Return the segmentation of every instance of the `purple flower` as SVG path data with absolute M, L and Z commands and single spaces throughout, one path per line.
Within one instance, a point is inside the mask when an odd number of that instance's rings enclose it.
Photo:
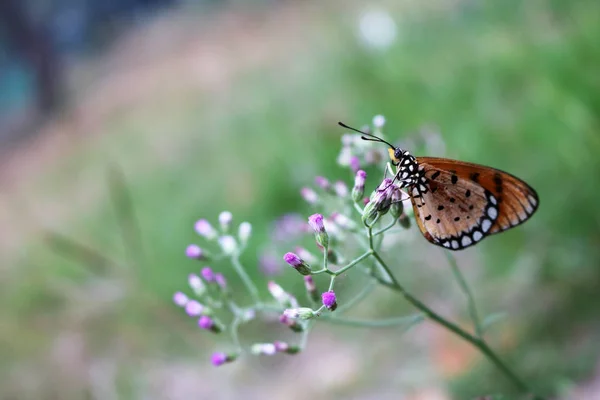
M 279 341 L 274 341 L 273 344 L 275 348 L 276 352 L 280 353 L 295 354 L 299 352 L 300 348 L 296 346 L 292 346 L 285 342 Z
M 178 306 L 183 307 L 187 304 L 189 300 L 187 296 L 184 293 L 180 292 L 176 292 L 173 297 L 173 302 Z
M 391 200 L 390 213 L 394 218 L 398 218 L 403 212 L 402 193 L 402 191 L 394 187 L 396 189 L 392 191 Z
M 219 215 L 218 219 L 222 230 L 225 232 L 227 231 L 232 221 L 232 213 L 228 211 L 224 211 L 219 214 Z
M 215 366 L 220 366 L 226 363 L 228 363 L 234 361 L 237 357 L 237 356 L 229 354 L 227 354 L 223 352 L 216 352 L 212 354 L 211 359 L 211 363 Z
M 251 350 L 252 354 L 258 355 L 262 354 L 263 355 L 273 355 L 277 353 L 277 351 L 275 345 L 271 343 L 257 343 L 253 345 L 252 344 Z
M 348 188 L 344 182 L 342 181 L 336 181 L 334 184 L 334 190 L 336 194 L 340 197 L 346 197 L 348 194 Z
M 318 294 L 317 287 L 312 276 L 304 276 L 304 281 L 306 290 L 310 297 L 316 302 L 320 299 Z
M 351 230 L 355 229 L 357 227 L 355 222 L 346 216 L 342 214 L 335 212 L 333 213 L 332 213 L 330 217 L 333 222 L 340 227 L 344 229 Z
M 291 252 L 289 252 L 284 255 L 284 261 L 297 270 L 300 274 L 305 275 L 310 275 L 311 271 L 310 267 L 298 256 Z
M 222 331 L 222 327 L 221 326 L 217 321 L 210 317 L 206 315 L 203 315 L 199 318 L 198 322 L 198 326 L 202 329 L 209 330 L 214 333 L 218 333 Z
M 302 259 L 306 261 L 306 262 L 310 264 L 312 263 L 313 264 L 318 262 L 318 259 L 311 253 L 306 249 L 302 247 L 297 246 L 295 249 L 295 253 Z
M 301 189 L 301 195 L 304 199 L 306 201 L 310 204 L 314 204 L 317 203 L 318 199 L 318 195 L 312 189 L 305 187 Z
M 321 189 L 326 190 L 330 188 L 330 184 L 328 180 L 324 177 L 320 176 L 316 176 L 318 177 L 315 177 L 315 184 L 321 188 Z
M 279 321 L 283 324 L 289 327 L 292 331 L 297 332 L 301 332 L 304 330 L 303 326 L 299 324 L 296 320 L 290 318 L 284 314 L 283 314 L 279 316 Z
M 367 175 L 365 171 L 360 170 L 356 172 L 354 186 L 352 192 L 352 197 L 353 201 L 358 202 L 360 201 L 364 194 L 365 184 Z
M 208 316 L 204 315 L 200 317 L 200 318 L 198 321 L 198 326 L 203 329 L 209 330 L 210 329 L 214 326 L 214 321 Z
M 372 194 L 371 193 L 370 201 L 365 207 L 363 211 L 363 221 L 368 222 L 375 220 L 378 214 L 383 215 L 388 212 L 391 206 L 394 192 L 400 190 L 392 183 L 392 179 L 386 178 Z
M 252 230 L 252 225 L 248 222 L 243 222 L 239 225 L 238 230 L 238 237 L 240 241 L 242 244 L 246 244 L 248 240 L 250 237 Z
M 194 227 L 196 232 L 200 235 L 204 237 L 209 240 L 215 239 L 217 237 L 217 233 L 210 223 L 205 219 L 201 219 L 196 222 Z
M 323 215 L 319 214 L 314 214 L 309 217 L 308 222 L 311 227 L 315 232 L 316 233 L 320 233 L 325 232 L 324 221 Z
M 322 293 L 322 301 L 323 305 L 330 310 L 333 311 L 337 308 L 336 296 L 334 292 L 335 291 L 329 291 Z
M 188 277 L 188 283 L 189 285 L 197 296 L 201 296 L 205 291 L 206 289 L 205 285 L 199 276 L 195 274 L 190 274 Z
M 269 281 L 267 285 L 268 289 L 271 294 L 276 300 L 280 304 L 285 307 L 298 307 L 298 303 L 294 296 L 288 293 L 279 285 L 273 281 Z
M 231 255 L 235 253 L 236 252 L 238 247 L 236 242 L 234 238 L 230 235 L 227 235 L 219 237 L 218 241 L 221 248 L 223 252 L 223 254 L 227 255 Z
M 186 249 L 186 255 L 188 258 L 200 260 L 204 258 L 204 251 L 198 246 L 194 244 L 190 244 Z
M 308 218 L 308 222 L 312 229 L 314 230 L 317 243 L 323 247 L 327 248 L 329 243 L 329 239 L 327 233 L 325 229 L 323 215 L 319 214 L 313 214 Z
M 352 170 L 352 171 L 356 173 L 360 168 L 360 161 L 358 157 L 356 156 L 352 156 L 349 163 Z
M 259 260 L 259 265 L 261 272 L 267 276 L 271 276 L 280 274 L 282 269 L 279 257 L 273 254 L 269 251 L 270 252 L 265 252 L 260 255 Z
M 303 236 L 307 228 L 303 218 L 299 214 L 293 213 L 289 213 L 281 216 L 274 222 L 272 230 L 272 236 L 273 240 L 284 242 L 294 241 Z
M 201 271 L 202 278 L 207 282 L 214 282 L 215 280 L 215 275 L 213 271 L 210 267 L 206 266 L 208 267 L 204 267 Z
M 221 287 L 221 289 L 225 290 L 227 286 L 227 283 L 225 278 L 223 274 L 221 273 L 216 273 L 215 276 L 215 280 L 217 284 Z
M 373 119 L 373 124 L 375 128 L 380 129 L 383 127 L 386 121 L 385 122 L 385 117 L 382 115 L 376 115 Z
M 204 309 L 204 306 L 197 301 L 195 300 L 189 300 L 185 306 L 185 310 L 188 315 L 192 317 L 196 317 L 201 315 Z

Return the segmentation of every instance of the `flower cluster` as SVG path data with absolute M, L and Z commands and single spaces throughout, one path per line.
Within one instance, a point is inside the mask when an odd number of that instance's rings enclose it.
M 309 233 L 314 239 L 315 250 L 297 246 L 277 257 L 273 246 L 260 257 L 262 270 L 268 275 L 279 271 L 284 264 L 301 275 L 304 282 L 306 305 L 302 305 L 297 298 L 273 280 L 269 280 L 266 285 L 271 300 L 263 299 L 258 286 L 251 280 L 239 258 L 248 243 L 252 232 L 251 225 L 245 221 L 237 226 L 237 234 L 233 235 L 233 215 L 226 211 L 220 213 L 216 229 L 206 218 L 195 222 L 195 230 L 215 251 L 193 244 L 187 246 L 186 253 L 188 258 L 205 263 L 213 260 L 229 260 L 235 273 L 239 275 L 251 298 L 251 304 L 244 306 L 237 304 L 229 289 L 224 275 L 208 266 L 201 266 L 198 274 L 192 274 L 187 278 L 193 297 L 180 292 L 175 293 L 173 300 L 176 305 L 184 309 L 187 315 L 196 319 L 200 329 L 216 334 L 231 333 L 232 349 L 227 352 L 220 351 L 213 354 L 211 360 L 216 367 L 234 361 L 243 353 L 258 355 L 295 354 L 302 350 L 311 325 L 318 319 L 333 322 L 343 321 L 343 305 L 338 307 L 339 298 L 336 292 L 336 279 L 356 267 L 369 275 L 374 282 L 382 280 L 372 263 L 362 262 L 373 256 L 375 250 L 381 246 L 380 239 L 375 246 L 373 238 L 380 238 L 394 226 L 408 226 L 402 220 L 409 220 L 403 210 L 402 193 L 390 178 L 385 179 L 366 197 L 367 174 L 360 166 L 384 163 L 387 149 L 359 139 L 361 135 L 345 134 L 342 140 L 343 148 L 338 160 L 341 166 L 350 168 L 352 172 L 352 186 L 341 180 L 332 182 L 323 176 L 316 176 L 313 187 L 303 187 L 299 193 L 307 203 L 320 211 L 304 219 L 298 214 L 286 214 L 274 223 L 272 242 L 281 247 L 291 245 L 284 238 L 298 239 Z M 242 347 L 237 336 L 237 329 L 242 323 L 274 313 L 280 323 L 299 336 L 296 344 L 280 341 L 252 344 L 249 349 Z M 383 116 L 376 116 L 373 122 L 373 133 L 380 135 L 385 122 Z M 328 286 L 319 291 L 317 276 L 328 277 Z M 354 243 L 361 240 L 365 245 L 361 252 Z M 375 230 L 376 225 L 386 221 L 382 229 Z M 360 299 L 349 297 L 348 305 Z M 231 318 L 221 317 L 229 312 Z M 365 291 L 358 296 L 369 294 Z

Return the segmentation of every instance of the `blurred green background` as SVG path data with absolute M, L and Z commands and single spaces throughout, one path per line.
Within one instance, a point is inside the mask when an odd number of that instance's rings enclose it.
M 600 3 L 594 0 L 564 1 L 530 0 L 358 2 L 276 1 L 204 2 L 169 1 L 123 13 L 116 2 L 101 15 L 86 1 L 19 2 L 33 25 L 54 33 L 34 49 L 51 54 L 50 96 L 41 89 L 30 48 L 22 50 L 9 29 L 1 29 L 0 88 L 0 238 L 0 360 L 0 399 L 138 399 L 242 398 L 465 399 L 513 390 L 484 358 L 428 321 L 403 335 L 393 329 L 356 329 L 317 324 L 306 352 L 294 357 L 247 357 L 225 367 L 212 368 L 207 359 L 222 341 L 201 331 L 171 303 L 172 293 L 186 288 L 187 275 L 201 267 L 183 256 L 186 245 L 201 242 L 192 229 L 198 217 L 215 221 L 220 210 L 231 210 L 236 222 L 251 221 L 255 234 L 242 260 L 262 288 L 266 287 L 258 263 L 261 249 L 269 246 L 272 221 L 287 212 L 314 213 L 299 196 L 300 187 L 312 185 L 315 174 L 350 181 L 349 172 L 335 164 L 343 130 L 336 126 L 338 119 L 357 126 L 370 122 L 375 113 L 387 116 L 386 136 L 395 142 L 429 125 L 440 129 L 448 157 L 495 166 L 527 180 L 540 193 L 540 209 L 529 223 L 458 254 L 459 263 L 473 287 L 482 313 L 506 312 L 508 316 L 490 334 L 491 345 L 541 394 L 568 399 L 600 399 L 600 326 L 598 298 L 600 279 L 600 215 L 596 209 L 600 192 Z M 464 298 L 453 279 L 441 250 L 427 244 L 413 226 L 410 244 L 388 253 L 399 279 L 447 317 L 468 323 Z M 358 312 L 368 316 L 408 314 L 412 310 L 397 296 L 383 291 Z M 114 203 L 132 206 L 142 242 L 115 208 Z M 283 267 L 279 283 L 301 290 L 298 276 Z M 252 324 L 247 334 L 268 338 L 274 325 Z M 60 237 L 87 247 L 89 254 L 66 248 Z M 111 196 L 110 183 L 122 182 L 127 190 Z M 99 18 L 93 23 L 81 16 L 84 9 Z M 243 299 L 242 285 L 230 278 Z M 213 265 L 228 274 L 227 263 Z

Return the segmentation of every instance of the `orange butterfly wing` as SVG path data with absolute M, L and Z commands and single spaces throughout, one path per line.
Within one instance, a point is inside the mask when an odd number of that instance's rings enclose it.
M 475 244 L 488 235 L 504 231 L 525 222 L 536 210 L 540 201 L 537 194 L 527 183 L 505 172 L 492 168 L 476 164 L 440 158 L 418 157 L 419 169 L 424 171 L 427 182 L 427 190 L 423 192 L 414 187 L 410 194 L 418 225 L 425 238 L 435 244 L 454 250 L 459 250 Z

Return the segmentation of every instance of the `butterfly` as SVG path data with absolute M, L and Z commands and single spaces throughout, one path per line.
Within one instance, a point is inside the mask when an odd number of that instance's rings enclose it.
M 415 157 L 407 151 L 369 133 L 352 128 L 340 122 L 341 126 L 361 133 L 363 140 L 381 142 L 389 146 L 388 152 L 392 163 L 396 168 L 394 180 L 398 182 L 398 187 L 406 189 L 412 203 L 417 224 L 424 237 L 431 243 L 452 250 L 461 250 L 476 244 L 491 234 L 499 233 L 521 224 L 531 217 L 538 208 L 539 198 L 535 190 L 524 181 L 506 172 L 493 168 L 477 164 L 436 157 Z

